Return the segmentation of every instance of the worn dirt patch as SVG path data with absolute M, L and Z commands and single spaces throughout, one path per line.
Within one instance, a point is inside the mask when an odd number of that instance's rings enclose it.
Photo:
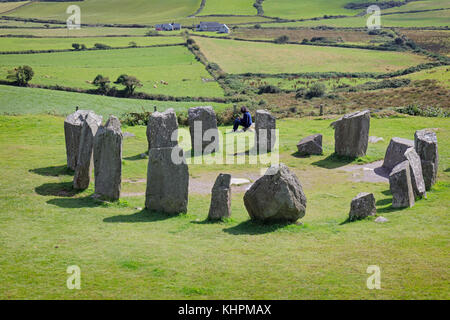
M 349 165 L 339 168 L 341 170 L 352 173 L 351 179 L 349 180 L 356 182 L 371 182 L 376 183 L 380 182 L 385 183 L 389 183 L 389 171 L 382 167 L 383 161 L 382 160 L 371 163 L 362 165 Z

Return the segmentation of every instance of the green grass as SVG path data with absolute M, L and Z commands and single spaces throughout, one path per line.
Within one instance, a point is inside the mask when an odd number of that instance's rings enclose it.
M 136 23 L 147 24 L 174 20 L 187 17 L 195 12 L 200 4 L 201 0 L 167 0 L 163 1 L 155 0 L 86 0 L 81 3 L 77 2 L 71 3 L 51 3 L 39 2 L 17 9 L 10 14 L 11 16 L 66 21 L 69 15 L 66 14 L 66 8 L 71 4 L 75 4 L 81 7 L 81 23 L 113 23 L 132 24 Z
M 202 64 L 196 61 L 193 55 L 183 46 L 169 47 L 137 49 L 102 50 L 78 52 L 71 52 L 18 55 L 3 55 L 0 70 L 0 78 L 5 79 L 9 69 L 26 64 L 32 66 L 35 75 L 31 83 L 47 85 L 58 85 L 88 89 L 94 87 L 89 83 L 99 74 L 109 77 L 114 82 L 120 74 L 127 74 L 135 76 L 145 85 L 137 90 L 148 93 L 178 96 L 204 96 L 211 97 L 224 95 L 223 91 L 216 82 L 203 82 L 201 78 L 212 78 Z M 167 81 L 168 85 L 160 84 L 161 80 Z
M 199 16 L 206 15 L 228 14 L 233 15 L 256 15 L 257 11 L 252 5 L 256 2 L 253 0 L 229 0 L 225 1 L 219 0 L 207 0 L 204 9 L 200 12 Z
M 0 265 L 1 299 L 140 299 L 144 298 L 157 299 L 449 299 L 448 204 L 450 197 L 449 153 L 450 129 L 449 120 L 424 118 L 372 119 L 370 134 L 385 137 L 385 142 L 369 146 L 368 157 L 381 158 L 391 136 L 411 138 L 415 130 L 427 127 L 439 128 L 440 159 L 439 182 L 425 200 L 418 201 L 412 209 L 391 210 L 388 184 L 350 182 L 351 173 L 326 168 L 345 164 L 328 159 L 332 151 L 332 130 L 329 126 L 331 120 L 289 119 L 279 121 L 282 161 L 288 164 L 301 180 L 308 200 L 306 216 L 302 219 L 303 225 L 260 225 L 249 222 L 240 192 L 234 192 L 232 200 L 232 219 L 224 223 L 203 223 L 208 211 L 210 198 L 208 194 L 190 193 L 188 215 L 173 217 L 142 211 L 144 196 L 124 197 L 120 205 L 102 205 L 89 197 L 93 191 L 93 187 L 79 194 L 64 196 L 61 191 L 70 189 L 72 176 L 65 170 L 63 117 L 26 115 L 14 117 L 0 115 L 0 166 L 2 170 L 0 182 Z M 136 134 L 136 138 L 124 139 L 123 179 L 145 178 L 146 159 L 136 160 L 134 156 L 146 150 L 145 127 L 123 128 Z M 342 225 L 347 218 L 351 199 L 360 191 L 374 192 L 379 214 L 389 218 L 389 223 L 377 224 L 371 219 Z M 317 131 L 324 134 L 325 155 L 298 159 L 292 155 L 300 138 Z M 213 178 L 220 172 L 229 172 L 238 177 L 245 177 L 252 171 L 246 166 L 194 166 L 190 167 L 191 179 Z M 366 289 L 367 266 L 374 264 L 381 267 L 381 290 Z M 67 267 L 75 264 L 81 268 L 81 290 L 66 289 Z M 123 183 L 123 192 L 143 192 L 146 183 Z
M 127 112 L 141 112 L 143 108 L 148 111 L 153 111 L 153 107 L 157 106 L 158 110 L 162 111 L 168 108 L 174 108 L 176 112 L 187 112 L 188 108 L 201 105 L 211 105 L 217 110 L 222 110 L 226 108 L 231 108 L 231 105 L 225 104 L 207 102 L 183 102 L 159 101 L 106 97 L 102 96 L 42 89 L 28 88 L 0 85 L 0 114 L 43 114 L 48 113 L 58 115 L 67 115 L 73 112 L 76 105 L 83 109 L 91 109 L 105 118 L 112 114 L 119 116 Z
M 0 5 L 0 13 L 4 13 L 14 9 L 25 4 L 29 2 L 30 1 L 19 1 L 17 2 L 1 2 Z
M 124 28 L 102 27 L 84 27 L 80 29 L 70 30 L 66 28 L 48 29 L 42 28 L 30 29 L 18 28 L 14 28 L 0 29 L 0 35 L 9 35 L 18 36 L 23 35 L 41 37 L 91 37 L 95 36 L 99 37 L 106 36 L 122 36 L 126 35 L 137 36 L 144 36 L 149 29 L 143 28 Z M 25 24 L 30 26 L 30 23 Z
M 427 70 L 423 70 L 419 72 L 413 73 L 409 75 L 401 76 L 401 78 L 408 78 L 412 80 L 436 80 L 441 84 L 445 86 L 450 87 L 450 67 L 446 66 L 441 66 L 443 67 L 439 67 Z
M 419 64 L 427 61 L 424 57 L 407 53 L 328 47 L 291 45 L 280 45 L 268 43 L 258 43 L 194 37 L 196 41 L 209 61 L 218 63 L 225 72 L 232 73 L 290 73 L 313 72 L 326 72 L 330 71 L 343 72 L 388 72 Z
M 46 50 L 53 49 L 51 50 L 64 49 L 72 49 L 72 44 L 74 43 L 85 44 L 87 48 L 93 48 L 95 43 L 100 43 L 108 45 L 112 47 L 128 47 L 130 42 L 134 42 L 139 46 L 145 46 L 165 44 L 177 44 L 185 42 L 182 37 L 159 37 L 91 37 L 82 39 L 78 38 L 4 38 L 0 38 L 0 46 L 2 51 Z

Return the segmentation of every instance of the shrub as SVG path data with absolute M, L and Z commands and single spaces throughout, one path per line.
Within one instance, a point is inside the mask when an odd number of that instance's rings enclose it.
M 400 113 L 406 114 L 414 116 L 435 117 L 450 117 L 450 112 L 438 107 L 428 106 L 412 105 L 407 106 L 402 108 L 398 108 L 396 111 Z
M 255 24 L 254 27 L 254 29 L 261 29 L 261 25 L 259 24 Z
M 140 80 L 133 76 L 125 75 L 127 74 L 123 74 L 118 77 L 118 79 L 113 83 L 118 84 L 120 84 L 124 86 L 125 86 L 124 92 L 126 96 L 132 96 L 134 92 L 137 87 L 142 87 Z
M 133 48 L 137 47 L 137 43 L 133 41 L 129 42 L 129 47 L 133 47 Z
M 258 94 L 269 93 L 269 94 L 273 94 L 280 93 L 281 91 L 281 89 L 274 85 L 266 85 L 259 87 L 259 89 Z
M 322 97 L 326 92 L 326 87 L 324 84 L 320 83 L 314 83 L 307 91 L 305 97 L 309 99 L 313 98 L 314 97 Z
M 289 37 L 285 35 L 281 36 L 275 39 L 274 42 L 278 44 L 284 44 L 288 42 L 289 41 Z
M 186 44 L 191 44 L 189 45 L 195 44 L 195 40 L 191 38 L 188 38 L 186 42 L 188 43 Z
M 305 97 L 307 92 L 307 89 L 305 88 L 299 88 L 296 92 L 296 96 L 295 94 L 296 99 L 301 99 Z
M 22 86 L 26 86 L 31 79 L 32 79 L 34 75 L 34 71 L 33 70 L 30 66 L 26 65 L 13 69 L 8 71 L 7 79 L 9 80 L 13 80 L 17 85 Z
M 108 77 L 104 77 L 100 74 L 96 76 L 96 77 L 93 81 L 93 85 L 97 87 L 98 87 L 98 91 L 101 93 L 106 93 L 109 91 L 109 87 L 110 81 Z
M 148 30 L 145 35 L 148 36 L 155 36 L 159 34 L 158 31 L 154 30 Z
M 81 45 L 78 43 L 73 43 L 72 46 L 74 50 L 80 50 Z
M 94 46 L 94 48 L 99 49 L 107 49 L 111 48 L 110 46 L 105 44 L 99 43 L 95 43 Z

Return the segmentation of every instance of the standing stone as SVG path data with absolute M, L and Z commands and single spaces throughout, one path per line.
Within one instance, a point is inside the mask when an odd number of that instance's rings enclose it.
M 383 167 L 389 170 L 389 171 L 393 169 L 396 165 L 406 160 L 405 153 L 410 147 L 414 148 L 414 141 L 401 138 L 396 137 L 392 138 L 388 147 L 384 158 Z
M 217 127 L 217 121 L 214 109 L 210 106 L 205 106 L 203 107 L 197 107 L 189 108 L 188 113 L 188 119 L 190 130 L 192 150 L 194 150 L 194 154 L 198 155 L 211 153 L 219 150 L 219 133 Z
M 439 159 L 438 150 L 437 138 L 436 134 L 432 131 L 425 129 L 423 130 L 415 131 L 415 148 L 421 160 L 423 174 L 426 190 L 430 190 L 433 185 L 435 184 L 437 176 Z
M 301 155 L 320 155 L 323 153 L 322 144 L 322 135 L 320 134 L 316 134 L 310 136 L 303 139 L 297 144 L 298 152 Z
M 307 201 L 299 180 L 289 169 L 286 165 L 281 163 L 278 165 L 272 165 L 267 171 L 265 175 L 257 180 L 248 190 L 244 196 L 244 203 L 251 219 L 266 222 L 294 222 L 305 215 Z
M 81 131 L 82 126 L 88 113 L 93 111 L 79 110 L 67 116 L 64 122 L 65 142 L 66 146 L 67 164 L 68 168 L 75 170 L 77 163 L 77 159 L 79 150 Z
M 114 201 L 120 198 L 122 170 L 122 146 L 123 136 L 121 130 L 121 125 L 119 119 L 111 115 L 105 125 L 99 128 L 94 139 L 94 158 L 95 180 L 95 193 L 100 196 Z
M 376 208 L 374 195 L 371 193 L 362 192 L 364 193 L 359 193 L 356 197 L 352 199 L 351 205 L 351 209 L 349 214 L 349 218 L 351 221 L 353 220 L 365 218 L 369 216 L 374 216 L 376 213 Z
M 217 178 L 214 185 L 212 189 L 211 200 L 208 218 L 210 220 L 220 220 L 224 218 L 229 218 L 231 215 L 231 186 L 230 188 L 231 180 L 231 175 L 227 174 L 220 174 Z
M 163 112 L 153 112 L 150 116 L 148 122 L 147 129 L 148 149 L 155 148 L 171 147 L 175 147 L 178 143 L 177 139 L 172 142 L 172 135 L 178 128 L 178 124 L 176 115 L 173 109 L 171 108 Z
M 392 203 L 392 208 L 398 208 L 411 207 L 415 205 L 414 193 L 411 180 L 410 168 L 409 161 L 405 160 L 396 166 L 392 171 L 389 176 L 390 188 L 393 198 Z
M 255 142 L 256 150 L 260 153 L 271 152 L 275 145 L 276 139 L 275 129 L 276 131 L 276 121 L 275 117 L 271 115 L 269 111 L 263 110 L 257 110 L 255 118 Z
M 426 192 L 425 183 L 423 178 L 421 161 L 419 156 L 416 152 L 414 148 L 409 148 L 404 154 L 407 160 L 409 161 L 411 177 L 412 184 L 415 196 L 420 197 L 426 196 Z
M 90 180 L 93 164 L 93 152 L 94 138 L 96 134 L 98 129 L 102 122 L 102 117 L 92 112 L 89 112 L 86 117 L 83 123 L 81 131 L 80 142 L 78 153 L 77 162 L 73 183 L 74 189 L 83 190 L 89 187 Z
M 189 178 L 188 167 L 187 166 L 183 151 L 179 146 L 168 148 L 151 148 L 149 151 L 149 158 L 147 174 L 146 206 L 149 210 L 167 213 L 170 214 L 187 213 Z
M 335 130 L 335 152 L 337 155 L 351 157 L 361 157 L 366 155 L 368 145 L 368 141 L 370 125 L 370 111 L 368 110 L 347 114 L 337 121 L 333 123 Z

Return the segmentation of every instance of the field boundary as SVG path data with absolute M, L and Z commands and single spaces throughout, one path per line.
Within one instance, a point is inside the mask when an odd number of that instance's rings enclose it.
M 188 18 L 195 17 L 202 12 L 206 4 L 206 0 L 202 0 L 202 1 L 199 8 L 197 10 L 194 14 L 188 16 Z

